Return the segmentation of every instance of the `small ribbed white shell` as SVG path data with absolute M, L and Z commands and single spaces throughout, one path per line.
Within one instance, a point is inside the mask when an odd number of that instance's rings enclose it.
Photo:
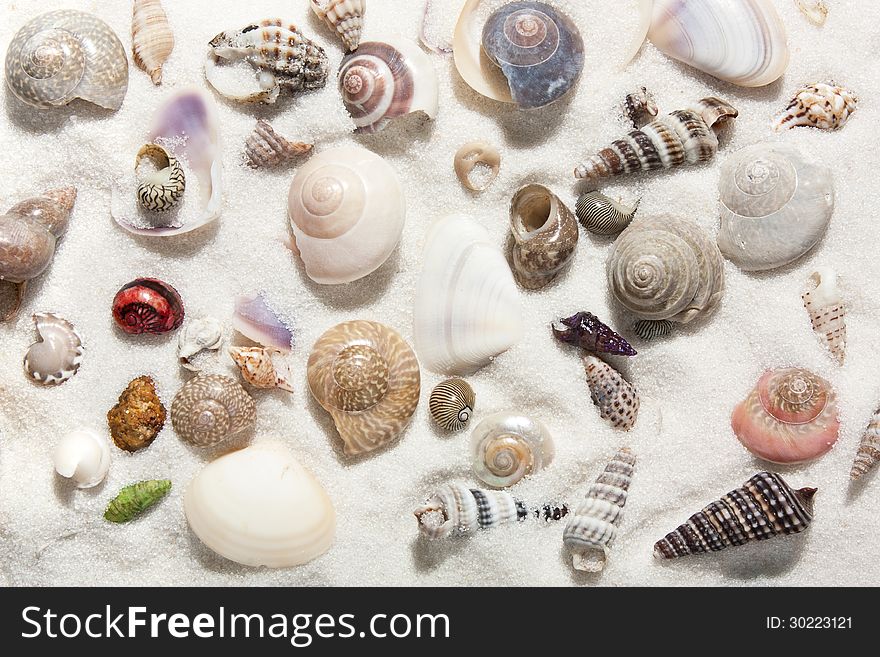
M 414 511 L 420 531 L 427 538 L 433 540 L 445 538 L 451 535 L 462 535 L 481 529 L 485 529 L 524 518 L 526 514 L 525 507 L 520 504 L 506 491 L 472 489 L 461 482 L 450 482 L 440 487 L 429 497 L 425 503 Z
M 880 461 L 880 408 L 873 415 L 868 426 L 860 439 L 860 443 L 851 469 L 850 478 L 854 481 L 859 479 L 876 466 L 877 462 Z
M 110 466 L 111 454 L 108 440 L 93 430 L 86 428 L 79 428 L 63 436 L 55 449 L 53 460 L 55 469 L 58 474 L 73 481 L 78 488 L 90 488 L 96 486 L 102 482 L 106 476 Z
M 837 283 L 837 273 L 829 267 L 819 267 L 810 277 L 810 284 L 816 286 L 802 294 L 804 305 L 809 315 L 814 332 L 819 336 L 837 362 L 842 365 L 845 359 L 846 343 L 846 308 L 840 295 Z
M 475 428 L 471 436 L 470 451 L 474 473 L 481 481 L 490 486 L 504 488 L 514 485 L 524 477 L 534 473 L 548 466 L 554 457 L 554 443 L 550 432 L 542 422 L 523 414 L 500 412 L 491 415 L 482 420 Z

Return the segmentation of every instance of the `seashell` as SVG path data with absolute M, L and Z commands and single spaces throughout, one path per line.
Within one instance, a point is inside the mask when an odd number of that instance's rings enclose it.
M 495 180 L 500 172 L 501 156 L 498 149 L 485 141 L 479 140 L 465 144 L 459 148 L 454 157 L 454 170 L 461 184 L 471 191 L 481 192 L 486 190 Z M 488 175 L 480 182 L 475 183 L 471 178 L 471 174 L 476 167 L 488 168 Z
M 721 225 L 717 240 L 721 253 L 743 270 L 752 271 L 773 269 L 791 263 L 812 249 L 824 235 L 833 213 L 835 198 L 832 173 L 828 168 L 807 162 L 795 148 L 781 144 L 759 144 L 739 151 L 724 162 L 720 173 Z
M 586 373 L 587 381 L 593 403 L 598 407 L 601 417 L 606 420 L 616 429 L 628 431 L 635 425 L 640 405 L 640 400 L 636 388 L 625 380 L 619 372 L 606 363 L 595 356 L 588 355 L 583 358 Z
M 83 348 L 81 338 L 71 323 L 58 315 L 50 313 L 35 313 L 33 318 L 39 339 L 28 348 L 23 361 L 25 371 L 32 380 L 43 385 L 58 385 L 70 379 L 77 373 L 83 358 Z
M 185 176 L 183 168 L 177 158 L 173 157 L 162 147 L 155 144 L 146 144 L 138 151 L 135 168 L 137 172 L 143 159 L 148 157 L 158 169 L 150 173 L 143 178 L 137 189 L 138 200 L 143 208 L 149 211 L 162 212 L 169 210 L 179 201 L 185 190 Z
M 393 38 L 386 41 L 372 41 L 363 43 L 358 50 L 347 55 L 340 65 L 338 80 L 339 90 L 346 108 L 355 123 L 357 133 L 374 133 L 382 130 L 395 118 L 418 112 L 422 113 L 430 119 L 435 119 L 438 113 L 439 93 L 438 80 L 430 57 L 414 43 L 405 39 Z
M 233 328 L 249 339 L 260 344 L 285 352 L 289 352 L 293 344 L 293 335 L 291 330 L 284 324 L 275 311 L 271 308 L 262 294 L 258 293 L 251 295 L 236 297 L 232 323 Z
M 5 76 L 9 88 L 18 99 L 29 105 L 40 108 L 63 106 L 78 98 L 110 110 L 118 110 L 121 106 L 128 87 L 128 62 L 123 45 L 111 27 L 95 15 L 77 10 L 59 10 L 41 14 L 24 25 L 15 35 L 8 47 L 5 63 Z
M 141 376 L 131 381 L 119 397 L 118 403 L 106 414 L 112 439 L 116 446 L 128 452 L 134 452 L 149 446 L 155 439 L 165 424 L 166 411 L 158 395 L 154 380 L 148 376 Z
M 512 486 L 525 477 L 547 467 L 554 457 L 554 442 L 548 429 L 539 421 L 528 416 L 520 414 L 501 412 L 488 416 L 477 425 L 471 436 L 470 451 L 474 473 L 479 480 L 492 487 L 505 488 Z
M 0 281 L 7 281 L 16 287 L 16 303 L 0 320 L 5 321 L 14 317 L 20 308 L 27 282 L 43 273 L 53 259 L 57 243 L 66 231 L 77 195 L 76 187 L 66 187 L 46 192 L 40 196 L 27 199 L 15 205 L 5 214 L 0 216 Z
M 827 6 L 823 0 L 795 0 L 796 5 L 804 16 L 812 23 L 817 26 L 823 26 L 827 19 L 828 10 Z
M 625 339 L 591 313 L 581 311 L 570 317 L 557 320 L 552 326 L 555 337 L 561 342 L 576 345 L 590 352 L 611 354 L 627 356 L 634 356 L 638 353 Z
M 720 79 L 745 87 L 760 87 L 772 83 L 783 75 L 788 66 L 790 56 L 785 27 L 771 0 L 744 0 L 740 2 L 725 0 L 706 0 L 696 3 L 673 0 L 654 0 L 648 39 L 664 54 Z
M 239 368 L 242 376 L 247 382 L 257 388 L 266 389 L 279 388 L 288 392 L 295 392 L 290 381 L 292 377 L 289 365 L 281 357 L 281 352 L 277 349 L 257 347 L 230 347 L 229 353 L 233 360 Z
M 134 0 L 133 5 L 132 30 L 132 51 L 134 63 L 148 73 L 154 85 L 162 84 L 162 67 L 172 52 L 174 45 L 174 36 L 164 10 L 159 0 Z
M 171 407 L 171 418 L 173 428 L 183 440 L 198 447 L 211 447 L 232 439 L 254 427 L 256 416 L 256 405 L 253 399 L 238 382 L 227 376 L 213 374 L 209 375 L 200 374 L 183 385 L 174 397 Z
M 245 153 L 249 163 L 253 168 L 268 167 L 274 167 L 287 162 L 297 157 L 311 152 L 313 145 L 300 142 L 292 142 L 277 133 L 267 121 L 259 119 L 253 132 L 246 138 Z
M 837 286 L 837 274 L 831 268 L 821 267 L 811 275 L 810 282 L 816 286 L 802 295 L 803 302 L 810 317 L 812 328 L 823 341 L 839 364 L 843 364 L 845 358 L 846 342 L 846 326 L 845 322 L 846 308 L 840 296 Z
M 420 34 L 420 40 L 421 44 L 433 52 L 442 55 L 451 55 L 453 51 L 452 43 L 445 39 L 436 39 L 434 22 L 432 18 L 437 10 L 434 0 L 426 0 L 424 6 Z
M 658 320 L 666 319 L 680 323 L 687 323 L 712 312 L 720 301 L 724 288 L 723 260 L 718 249 L 701 227 L 689 221 L 672 217 L 651 217 L 635 222 L 626 229 L 615 242 L 606 264 L 606 273 L 610 289 L 618 302 L 641 319 Z
M 509 214 L 514 243 L 512 250 L 513 271 L 518 282 L 527 289 L 538 289 L 550 283 L 572 260 L 579 236 L 576 218 L 556 195 L 542 185 L 531 184 L 520 188 L 511 201 Z
M 667 337 L 673 331 L 673 323 L 668 320 L 639 320 L 633 323 L 632 329 L 635 334 L 642 339 L 648 341 L 660 338 Z
M 442 428 L 451 431 L 457 431 L 462 429 L 467 425 L 474 410 L 476 397 L 474 391 L 466 381 L 458 378 L 453 378 L 442 382 L 433 388 L 429 398 L 429 411 L 434 422 Z
M 184 319 L 184 306 L 179 293 L 170 285 L 158 279 L 152 278 L 138 278 L 120 288 L 114 297 L 112 310 L 114 319 L 119 327 L 128 334 L 140 334 L 144 333 L 159 334 L 175 330 L 180 327 Z
M 713 159 L 719 148 L 717 133 L 726 123 L 738 116 L 738 111 L 725 101 L 712 97 L 701 99 L 694 109 L 679 110 L 660 118 L 616 141 L 577 167 L 574 174 L 576 178 L 593 181 L 626 174 L 698 164 Z
M 178 342 L 177 353 L 180 364 L 185 368 L 195 372 L 200 370 L 194 359 L 201 352 L 207 350 L 219 350 L 223 340 L 223 328 L 220 322 L 212 317 L 204 317 L 187 322 L 183 327 L 178 335 Z
M 63 436 L 56 447 L 53 457 L 53 461 L 56 472 L 61 476 L 71 480 L 79 488 L 91 488 L 101 483 L 108 473 L 111 460 L 111 455 L 108 442 L 96 432 L 87 428 L 79 428 Z
M 329 549 L 334 539 L 336 520 L 333 504 L 324 489 L 311 473 L 279 442 L 257 444 L 221 457 L 205 466 L 189 483 L 184 498 L 184 509 L 188 525 L 204 545 L 225 558 L 244 565 L 282 568 L 300 565 L 318 557 Z
M 241 102 L 274 104 L 283 86 L 294 92 L 317 90 L 324 87 L 329 73 L 329 65 L 325 50 L 309 39 L 293 24 L 286 24 L 280 19 L 270 19 L 238 29 L 225 30 L 210 40 L 205 65 L 205 74 L 210 85 L 223 96 Z
M 317 16 L 338 33 L 347 49 L 353 51 L 358 49 L 361 35 L 366 7 L 366 0 L 310 0 L 311 8 Z
M 171 490 L 172 484 L 170 480 L 164 479 L 162 480 L 153 480 L 141 481 L 123 488 L 118 494 L 108 505 L 104 513 L 104 518 L 108 521 L 116 523 L 123 523 L 128 522 L 141 514 L 159 502 Z
M 656 117 L 659 113 L 659 109 L 653 96 L 645 87 L 641 87 L 638 91 L 628 94 L 624 101 L 624 113 L 627 118 L 637 130 L 650 120 L 645 117 Z
M 419 401 L 420 389 L 420 371 L 416 356 L 403 338 L 395 330 L 376 322 L 355 320 L 338 324 L 324 333 L 314 345 L 307 364 L 307 378 L 311 394 L 331 416 L 342 440 L 345 454 L 351 456 L 363 454 L 382 447 L 398 437 L 408 425 Z
M 636 460 L 632 452 L 627 448 L 622 448 L 615 455 L 595 482 L 589 488 L 584 498 L 567 521 L 563 536 L 564 544 L 571 554 L 574 568 L 579 571 L 592 572 L 599 572 L 604 569 L 609 551 L 617 537 L 617 528 L 621 519 Z
M 423 266 L 416 293 L 413 334 L 416 351 L 425 367 L 438 373 L 461 375 L 475 371 L 518 342 L 523 334 L 522 314 L 518 292 L 506 260 L 483 227 L 465 215 L 453 214 L 435 221 L 428 231 L 422 259 Z
M 390 257 L 401 237 L 406 215 L 406 202 L 400 181 L 393 169 L 382 157 L 360 147 L 345 146 L 329 149 L 312 158 L 298 171 L 291 184 L 288 199 L 288 210 L 296 251 L 304 263 L 307 275 L 319 284 L 338 284 L 352 282 L 368 275 L 377 269 Z
M 795 534 L 806 530 L 813 518 L 813 498 L 818 489 L 812 488 L 792 489 L 778 473 L 760 472 L 744 483 L 741 487 L 729 492 L 719 500 L 710 504 L 655 544 L 654 557 L 668 559 L 738 546 L 754 540 L 764 540 L 779 535 Z
M 640 200 L 631 208 L 609 198 L 597 191 L 590 191 L 580 196 L 576 205 L 576 216 L 583 227 L 587 230 L 598 235 L 614 235 L 622 231 L 630 225 L 637 211 Z
M 456 67 L 467 84 L 482 95 L 504 102 L 512 102 L 524 109 L 544 107 L 562 98 L 575 86 L 584 68 L 584 45 L 577 27 L 569 17 L 548 4 L 529 1 L 507 3 L 494 12 L 483 25 L 481 36 L 481 49 L 474 40 L 474 25 L 480 0 L 469 0 L 464 6 L 456 28 L 453 46 Z
M 850 475 L 851 480 L 855 481 L 859 479 L 875 466 L 880 459 L 880 408 L 873 415 L 869 424 L 862 436 L 860 442 Z
M 854 92 L 830 82 L 807 85 L 799 90 L 784 111 L 774 123 L 774 130 L 778 131 L 783 129 L 799 126 L 814 127 L 825 130 L 837 130 L 843 127 L 857 108 L 858 99 Z
M 765 372 L 747 397 L 734 408 L 731 419 L 731 426 L 738 440 L 753 454 L 768 461 L 785 464 L 811 460 L 827 453 L 838 439 L 840 426 L 835 393 L 830 384 L 819 376 L 803 368 L 782 368 Z

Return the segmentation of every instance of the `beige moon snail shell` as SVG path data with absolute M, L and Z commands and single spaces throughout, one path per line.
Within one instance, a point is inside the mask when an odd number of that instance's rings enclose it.
M 484 484 L 499 488 L 504 488 L 514 485 L 524 477 L 547 467 L 554 457 L 554 444 L 550 432 L 540 421 L 523 414 L 502 412 L 488 416 L 477 425 L 472 433 L 470 448 L 474 473 Z
M 231 439 L 254 427 L 256 416 L 256 405 L 253 399 L 238 382 L 227 376 L 212 374 L 197 376 L 186 383 L 174 397 L 171 407 L 171 417 L 173 428 L 183 440 L 198 447 L 210 447 Z

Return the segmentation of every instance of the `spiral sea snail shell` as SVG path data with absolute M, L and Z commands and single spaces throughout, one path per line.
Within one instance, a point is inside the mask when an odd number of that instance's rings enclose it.
M 40 108 L 63 106 L 78 98 L 112 110 L 117 110 L 122 104 L 128 85 L 128 62 L 124 47 L 115 33 L 104 21 L 89 13 L 73 10 L 57 10 L 37 16 L 19 30 L 8 47 L 5 65 L 5 75 L 8 86 L 17 98 L 30 105 Z
M 476 396 L 470 385 L 465 380 L 454 378 L 442 382 L 433 389 L 429 398 L 429 411 L 434 422 L 445 430 L 454 431 L 463 429 L 469 422 L 474 409 Z
M 175 330 L 181 326 L 185 317 L 183 302 L 178 292 L 170 285 L 158 279 L 152 278 L 138 278 L 123 286 L 114 297 L 112 310 L 114 319 L 118 325 L 124 332 L 135 335 L 145 333 L 159 334 Z
M 170 55 L 174 45 L 174 36 L 164 10 L 159 0 L 134 0 L 132 14 L 132 27 L 131 31 L 133 60 L 142 69 L 148 73 L 153 83 L 157 85 L 161 84 L 162 76 L 162 67 Z
M 210 447 L 231 439 L 253 427 L 256 419 L 256 405 L 253 399 L 238 382 L 228 376 L 212 374 L 198 376 L 185 383 L 174 397 L 171 407 L 171 420 L 174 429 L 183 440 L 198 447 Z
M 502 412 L 488 416 L 475 427 L 471 437 L 470 449 L 474 473 L 485 484 L 499 488 L 504 488 L 514 485 L 524 477 L 545 468 L 552 461 L 554 454 L 554 443 L 550 432 L 540 421 L 522 414 Z
M 137 189 L 138 200 L 143 208 L 150 211 L 161 212 L 169 210 L 175 206 L 184 193 L 186 182 L 183 168 L 177 158 L 169 154 L 164 147 L 151 143 L 141 147 L 136 156 L 136 170 L 140 168 L 143 159 L 149 159 L 158 169 L 144 176 Z
M 84 350 L 80 336 L 69 321 L 53 313 L 37 313 L 32 316 L 40 339 L 31 345 L 25 355 L 23 362 L 24 370 L 32 380 L 43 385 L 60 385 L 74 376 L 82 363 Z

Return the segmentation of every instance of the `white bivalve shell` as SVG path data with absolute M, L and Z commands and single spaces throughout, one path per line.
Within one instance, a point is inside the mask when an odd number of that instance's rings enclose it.
M 395 172 L 383 158 L 363 148 L 352 146 L 331 148 L 315 156 L 298 171 L 289 188 L 288 210 L 296 251 L 303 261 L 308 276 L 319 284 L 341 284 L 359 279 L 375 271 L 388 259 L 400 240 L 405 222 L 406 204 L 401 184 Z
M 72 480 L 78 488 L 91 488 L 101 483 L 107 475 L 110 466 L 111 456 L 109 441 L 93 430 L 86 428 L 78 428 L 64 436 L 57 445 L 53 458 L 55 470 L 61 476 Z
M 807 162 L 796 148 L 782 144 L 758 144 L 738 151 L 723 163 L 720 174 L 721 224 L 717 240 L 721 253 L 743 270 L 752 271 L 775 269 L 794 261 L 812 249 L 826 232 L 834 207 L 833 179 L 830 169 Z
M 472 434 L 470 447 L 473 470 L 478 479 L 490 486 L 501 488 L 511 487 L 523 478 L 544 468 L 552 461 L 554 454 L 554 444 L 551 434 L 543 423 L 524 414 L 501 412 L 488 416 L 476 426 Z
M 336 520 L 333 504 L 324 489 L 311 473 L 280 443 L 268 441 L 226 455 L 208 464 L 193 479 L 187 488 L 184 499 L 185 515 L 191 529 L 205 545 L 223 557 L 244 565 L 283 568 L 301 565 L 318 557 L 329 549 L 334 539 Z

